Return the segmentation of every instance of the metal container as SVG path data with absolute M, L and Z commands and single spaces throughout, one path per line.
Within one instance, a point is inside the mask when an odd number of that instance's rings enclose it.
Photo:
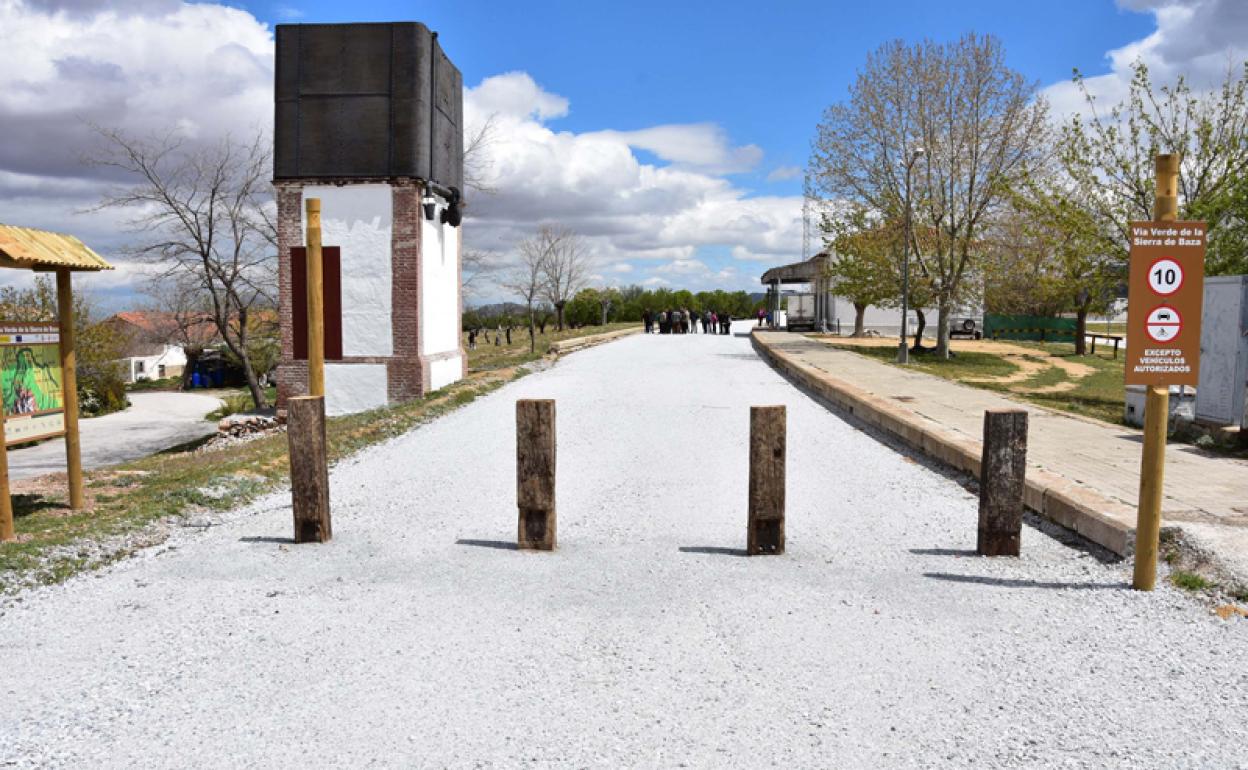
M 1195 415 L 1198 421 L 1216 425 L 1236 425 L 1248 429 L 1248 276 L 1205 277 L 1201 335 L 1201 353 Z

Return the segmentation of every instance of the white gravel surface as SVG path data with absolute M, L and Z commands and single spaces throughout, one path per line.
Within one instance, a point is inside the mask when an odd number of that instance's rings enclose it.
M 1029 527 L 1021 559 L 982 560 L 965 555 L 975 544 L 976 501 L 964 488 L 852 427 L 801 393 L 755 357 L 744 337 L 634 337 L 573 355 L 440 420 L 341 464 L 332 475 L 335 540 L 327 545 L 292 546 L 288 495 L 277 495 L 99 573 L 28 593 L 0 615 L 0 765 L 151 767 L 440 766 L 753 767 L 1248 767 L 1248 621 L 1223 621 L 1172 587 L 1141 595 L 1128 589 L 1129 564 L 1106 565 Z M 559 552 L 524 554 L 499 545 L 514 542 L 514 401 L 521 396 L 558 398 Z M 740 558 L 744 544 L 748 406 L 788 404 L 788 555 Z

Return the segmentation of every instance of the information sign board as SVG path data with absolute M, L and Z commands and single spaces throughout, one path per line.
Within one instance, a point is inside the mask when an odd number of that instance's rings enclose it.
M 1201 306 L 1203 298 L 1203 275 L 1206 246 L 1206 223 L 1191 221 L 1132 222 L 1130 226 L 1130 271 L 1128 289 L 1128 319 L 1125 379 L 1127 385 L 1198 385 L 1199 371 Z

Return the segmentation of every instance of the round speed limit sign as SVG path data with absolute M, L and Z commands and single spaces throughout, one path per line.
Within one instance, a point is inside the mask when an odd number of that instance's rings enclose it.
M 1169 258 L 1163 258 L 1155 261 L 1149 269 L 1148 276 L 1149 287 L 1156 294 L 1162 296 L 1168 296 L 1178 291 L 1183 283 L 1183 270 L 1178 262 Z

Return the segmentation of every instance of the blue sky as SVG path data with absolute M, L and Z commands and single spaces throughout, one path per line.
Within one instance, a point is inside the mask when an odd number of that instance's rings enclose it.
M 764 179 L 775 166 L 804 165 L 813 128 L 825 106 L 842 98 L 868 52 L 888 39 L 952 39 L 967 31 L 996 34 L 1004 41 L 1010 65 L 1043 85 L 1068 78 L 1074 66 L 1095 75 L 1107 70 L 1106 52 L 1146 36 L 1155 27 L 1151 14 L 1123 10 L 1110 0 L 1068 0 L 1064 2 L 916 1 L 862 3 L 782 2 L 763 12 L 759 3 L 731 0 L 711 2 L 376 2 L 351 4 L 346 12 L 342 2 L 241 3 L 269 22 L 329 22 L 410 19 L 422 21 L 437 31 L 470 86 L 491 75 L 517 70 L 529 73 L 544 89 L 570 99 L 570 114 L 550 124 L 564 130 L 639 129 L 656 124 L 714 122 L 725 128 L 735 144 L 761 146 L 766 158 L 758 171 L 741 176 L 750 187 L 775 193 L 800 194 L 800 179 L 768 184 Z
M 1209 74 L 1248 57 L 1248 3 L 1243 0 L 1060 0 L 1056 2 L 777 2 L 774 9 L 747 2 L 439 2 L 272 0 L 191 3 L 174 0 L 0 0 L 0 23 L 13 50 L 0 65 L 0 124 L 10 129 L 0 149 L 0 221 L 73 231 L 124 267 L 99 283 L 112 306 L 130 303 L 145 270 L 124 260 L 124 216 L 85 213 L 108 180 L 77 160 L 91 140 L 86 121 L 142 133 L 177 126 L 196 140 L 268 128 L 272 113 L 272 26 L 278 23 L 419 20 L 439 32 L 444 47 L 463 73 L 468 121 L 495 120 L 496 135 L 490 151 L 493 194 L 471 199 L 464 243 L 505 266 L 517 242 L 543 221 L 556 221 L 582 232 L 599 260 L 595 282 L 753 289 L 763 268 L 801 257 L 801 175 L 812 134 L 825 106 L 843 99 L 866 55 L 887 40 L 951 40 L 969 31 L 996 34 L 1004 44 L 1008 63 L 1039 85 L 1058 111 L 1079 107 L 1068 80 L 1077 66 L 1107 99 L 1122 93 L 1130 60 L 1140 57 L 1162 76 Z

